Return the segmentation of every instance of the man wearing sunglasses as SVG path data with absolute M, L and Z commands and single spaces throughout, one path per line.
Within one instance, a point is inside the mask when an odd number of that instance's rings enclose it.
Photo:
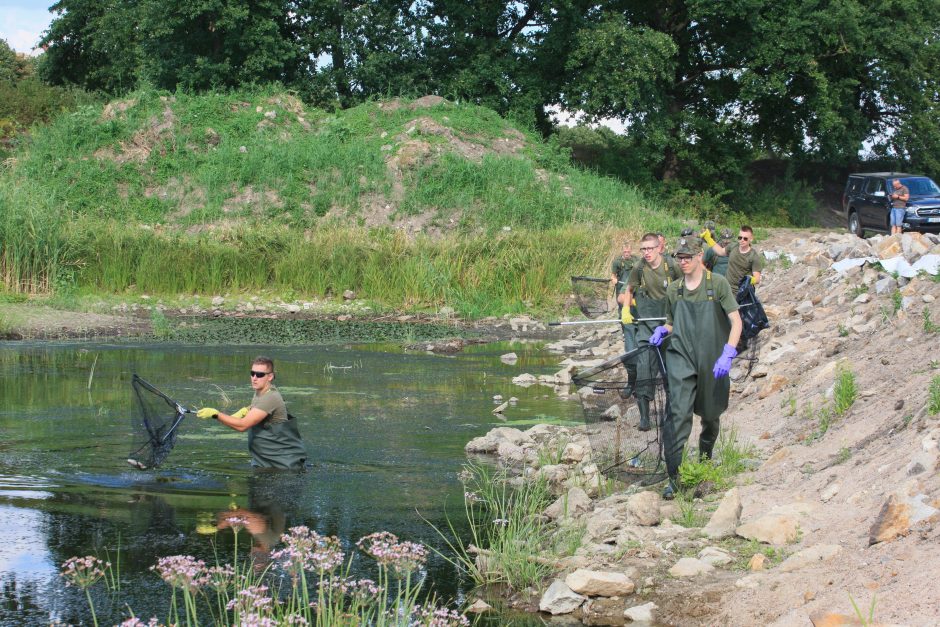
M 306 459 L 306 451 L 299 432 L 296 418 L 288 414 L 283 398 L 273 384 L 275 376 L 273 359 L 258 356 L 252 361 L 249 377 L 254 394 L 250 405 L 229 416 L 213 408 L 202 408 L 197 413 L 197 418 L 208 419 L 214 418 L 231 429 L 241 432 L 249 431 L 248 445 L 253 467 L 294 469 L 303 467 Z
M 748 276 L 752 285 L 757 285 L 760 281 L 763 265 L 762 256 L 752 247 L 754 236 L 752 228 L 745 225 L 740 227 L 737 242 L 722 246 L 714 240 L 709 229 L 705 229 L 701 235 L 705 243 L 719 256 L 728 256 L 728 267 L 726 277 L 733 290 L 738 291 L 744 278 Z
M 669 391 L 670 416 L 663 426 L 663 455 L 670 481 L 663 492 L 663 498 L 672 499 L 677 489 L 678 470 L 682 460 L 685 444 L 692 430 L 693 412 L 701 417 L 702 429 L 699 439 L 699 460 L 711 458 L 719 433 L 719 418 L 728 405 L 730 385 L 728 376 L 742 329 L 737 303 L 725 278 L 706 270 L 703 265 L 702 242 L 697 236 L 681 237 L 674 255 L 684 276 L 669 284 L 666 293 L 666 324 L 656 328 L 649 340 L 650 345 L 661 346 L 668 335 L 670 341 L 665 344 L 664 355 Z

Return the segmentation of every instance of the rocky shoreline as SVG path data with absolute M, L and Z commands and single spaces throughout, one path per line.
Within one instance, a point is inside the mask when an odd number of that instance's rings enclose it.
M 590 443 L 583 429 L 538 424 L 525 431 L 500 426 L 466 444 L 467 455 L 488 455 L 515 474 L 517 483 L 544 477 L 558 499 L 541 514 L 560 532 L 573 526 L 583 529 L 582 543 L 573 555 L 557 557 L 555 575 L 539 590 L 514 591 L 510 604 L 574 623 L 616 625 L 634 622 L 679 625 L 814 625 L 861 624 L 875 608 L 873 624 L 928 625 L 940 621 L 940 609 L 924 600 L 939 598 L 940 481 L 937 444 L 940 439 L 940 409 L 932 410 L 931 388 L 940 400 L 939 307 L 932 319 L 930 307 L 940 295 L 940 281 L 935 277 L 940 259 L 940 237 L 914 234 L 866 239 L 833 233 L 794 237 L 785 235 L 759 246 L 769 260 L 759 292 L 771 321 L 757 367 L 732 385 L 731 407 L 722 420 L 755 454 L 725 494 L 705 493 L 684 503 L 661 501 L 658 486 L 606 488 L 590 455 Z M 572 390 L 571 374 L 622 352 L 622 335 L 616 326 L 585 328 L 547 347 L 566 356 L 557 375 L 538 377 L 520 373 L 513 383 L 551 385 L 559 395 L 591 394 L 591 389 Z M 840 415 L 832 412 L 835 380 L 841 370 L 849 370 L 858 388 L 850 408 Z M 544 464 L 546 450 L 562 450 L 557 463 Z

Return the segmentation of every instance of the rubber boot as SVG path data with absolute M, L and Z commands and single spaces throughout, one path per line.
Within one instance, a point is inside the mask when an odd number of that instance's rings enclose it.
M 670 476 L 669 480 L 667 484 L 664 488 L 662 494 L 662 500 L 670 500 L 674 499 L 676 494 L 678 491 L 678 478 Z
M 638 427 L 639 430 L 645 432 L 650 430 L 651 426 L 649 416 L 649 400 L 641 397 L 637 397 L 637 404 L 640 416 L 640 421 Z
M 709 442 L 707 443 L 700 440 L 699 445 L 699 453 L 698 457 L 700 463 L 708 460 L 711 460 L 713 456 L 714 442 Z

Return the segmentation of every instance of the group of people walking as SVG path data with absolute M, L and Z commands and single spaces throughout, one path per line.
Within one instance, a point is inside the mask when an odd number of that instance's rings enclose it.
M 759 283 L 763 266 L 761 257 L 753 247 L 753 230 L 748 226 L 741 226 L 737 242 L 731 241 L 731 233 L 725 230 L 717 241 L 707 227 L 700 235 L 689 234 L 680 237 L 672 255 L 666 254 L 664 237 L 656 233 L 647 233 L 640 240 L 641 258 L 634 257 L 629 243 L 624 243 L 621 255 L 613 263 L 611 280 L 615 287 L 624 333 L 625 350 L 629 352 L 646 345 L 661 346 L 668 384 L 670 413 L 660 430 L 663 434 L 663 455 L 669 481 L 663 492 L 663 498 L 672 498 L 677 490 L 679 465 L 682 461 L 685 443 L 691 433 L 693 412 L 701 417 L 702 427 L 698 449 L 699 459 L 711 459 L 718 436 L 720 416 L 727 407 L 730 388 L 729 374 L 742 334 L 742 323 L 736 296 L 740 288 Z M 650 430 L 649 402 L 652 396 L 641 375 L 648 370 L 649 351 L 641 351 L 636 359 L 627 360 L 628 380 L 636 400 L 640 415 L 639 430 Z

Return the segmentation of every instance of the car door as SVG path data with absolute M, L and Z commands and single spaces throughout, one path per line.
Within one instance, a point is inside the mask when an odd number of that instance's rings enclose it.
M 887 229 L 887 187 L 886 180 L 878 177 L 871 177 L 866 180 L 863 206 L 860 210 L 860 219 L 863 226 L 883 230 Z

